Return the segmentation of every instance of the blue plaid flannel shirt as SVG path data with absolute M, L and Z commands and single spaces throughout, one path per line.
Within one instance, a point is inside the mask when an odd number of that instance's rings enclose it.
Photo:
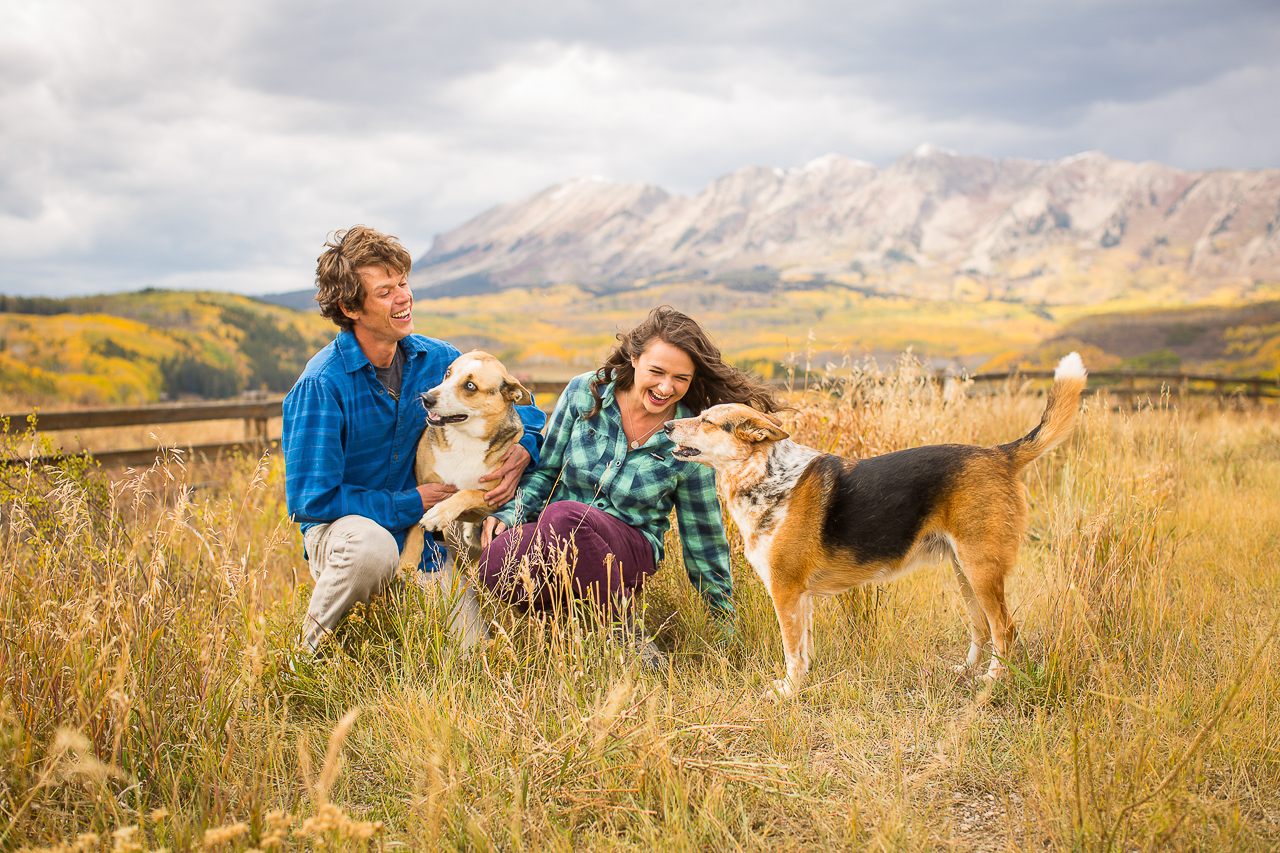
M 669 514 L 675 508 L 687 575 L 714 616 L 733 617 L 731 562 L 712 468 L 671 457 L 674 445 L 662 429 L 633 451 L 627 442 L 611 382 L 600 387 L 604 406 L 596 416 L 584 421 L 583 416 L 595 404 L 589 389 L 590 373 L 573 378 L 558 400 L 548 426 L 541 463 L 536 470 L 527 468 L 518 495 L 496 516 L 509 527 L 534 520 L 552 500 L 571 500 L 597 507 L 639 530 L 653 546 L 657 563 L 664 558 L 664 536 L 670 525 Z M 692 416 L 688 407 L 678 403 L 678 417 Z
M 283 447 L 287 511 L 303 530 L 352 514 L 369 518 L 391 532 L 402 549 L 408 529 L 419 521 L 424 513 L 413 470 L 417 443 L 425 428 L 425 411 L 420 394 L 438 384 L 460 351 L 449 343 L 413 334 L 399 342 L 405 356 L 399 399 L 385 390 L 351 331 L 343 331 L 310 360 L 284 402 Z M 547 416 L 533 405 L 517 407 L 526 431 L 521 443 L 533 458 L 528 470 L 537 463 Z M 445 550 L 428 536 L 420 569 L 435 570 L 443 565 Z

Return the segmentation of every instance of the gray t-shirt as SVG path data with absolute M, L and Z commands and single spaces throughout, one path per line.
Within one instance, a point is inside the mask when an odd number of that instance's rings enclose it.
M 402 349 L 397 346 L 392 362 L 385 368 L 374 366 L 375 373 L 380 382 L 392 396 L 398 399 L 401 387 L 403 368 L 405 357 Z

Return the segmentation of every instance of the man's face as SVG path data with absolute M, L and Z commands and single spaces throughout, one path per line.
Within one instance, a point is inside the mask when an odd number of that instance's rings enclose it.
M 412 312 L 413 297 L 405 273 L 393 272 L 378 266 L 367 266 L 356 269 L 356 273 L 363 284 L 365 295 L 363 307 L 357 310 L 342 309 L 355 323 L 354 331 L 361 342 L 394 344 L 414 331 Z

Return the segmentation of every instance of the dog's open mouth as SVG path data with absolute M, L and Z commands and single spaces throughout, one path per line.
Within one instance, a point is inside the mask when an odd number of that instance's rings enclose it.
M 677 458 L 686 459 L 691 458 L 695 456 L 700 455 L 701 451 L 695 448 L 679 445 L 676 449 L 672 451 L 672 455 Z
M 427 422 L 433 426 L 441 426 L 449 424 L 459 423 L 466 420 L 468 415 L 462 414 L 443 416 L 438 415 L 428 410 L 427 415 Z

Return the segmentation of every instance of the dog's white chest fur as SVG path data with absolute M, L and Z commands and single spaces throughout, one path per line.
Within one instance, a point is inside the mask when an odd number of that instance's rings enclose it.
M 787 439 L 773 443 L 767 458 L 761 462 L 756 474 L 742 479 L 753 481 L 748 485 L 739 485 L 732 495 L 729 504 L 730 513 L 744 536 L 744 555 L 767 587 L 770 574 L 770 555 L 775 534 L 786 517 L 789 497 L 803 473 L 820 452 Z
M 452 429 L 448 448 L 437 448 L 434 457 L 434 469 L 441 481 L 455 486 L 460 489 L 483 489 L 487 486 L 491 487 L 493 483 L 481 484 L 478 478 L 490 472 L 485 459 L 489 446 L 487 439 L 467 435 Z

